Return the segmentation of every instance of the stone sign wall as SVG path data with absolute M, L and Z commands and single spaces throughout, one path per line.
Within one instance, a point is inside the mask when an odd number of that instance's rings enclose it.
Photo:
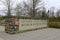
M 38 28 L 48 27 L 48 20 L 40 20 L 28 19 L 19 19 L 19 30 L 26 30 Z

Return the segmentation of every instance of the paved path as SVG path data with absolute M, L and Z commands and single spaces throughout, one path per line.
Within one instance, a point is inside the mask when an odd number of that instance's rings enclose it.
M 43 29 L 32 31 L 27 32 L 18 34 L 11 35 L 3 32 L 0 32 L 0 38 L 4 39 L 5 40 L 60 40 L 60 29 L 46 28 L 48 29 Z
M 5 31 L 5 27 L 4 26 L 0 26 L 0 32 L 3 31 Z

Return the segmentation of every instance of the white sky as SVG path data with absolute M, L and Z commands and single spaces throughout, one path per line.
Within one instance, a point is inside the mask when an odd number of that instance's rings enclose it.
M 45 0 L 46 4 L 46 6 L 45 7 L 49 9 L 51 7 L 59 8 L 60 6 L 60 0 Z

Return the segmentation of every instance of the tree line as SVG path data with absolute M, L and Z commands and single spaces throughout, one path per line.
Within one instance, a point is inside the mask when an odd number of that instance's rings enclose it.
M 2 0 L 0 2 L 2 2 L 3 4 L 6 7 L 6 10 L 5 11 L 3 11 L 6 14 L 6 16 L 10 17 L 10 16 L 12 16 L 12 14 L 14 14 L 14 16 L 15 16 L 18 18 L 21 16 L 21 17 L 31 17 L 31 18 L 50 18 L 50 17 L 54 17 L 57 16 L 57 17 L 60 17 L 59 15 L 60 15 L 60 10 L 57 10 L 56 15 L 55 15 L 55 13 L 54 13 L 54 7 L 51 7 L 51 10 L 46 11 L 46 8 L 44 7 L 44 2 L 42 2 L 42 0 L 31 0 L 31 5 L 28 5 L 27 2 L 23 1 L 23 5 L 21 5 L 21 3 L 16 3 L 16 7 L 15 8 L 13 8 L 14 2 L 15 0 Z M 38 6 L 40 6 L 39 8 Z M 30 7 L 30 6 L 32 6 Z M 54 15 L 55 15 L 55 16 Z

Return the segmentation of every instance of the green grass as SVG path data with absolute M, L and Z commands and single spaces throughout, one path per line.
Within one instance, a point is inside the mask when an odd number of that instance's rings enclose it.
M 60 22 L 60 19 L 59 18 L 55 19 L 57 18 L 53 18 L 49 19 L 49 21 L 49 27 L 60 28 L 60 23 L 56 23 L 59 22 Z M 57 22 L 55 23 L 50 23 L 51 22 Z

